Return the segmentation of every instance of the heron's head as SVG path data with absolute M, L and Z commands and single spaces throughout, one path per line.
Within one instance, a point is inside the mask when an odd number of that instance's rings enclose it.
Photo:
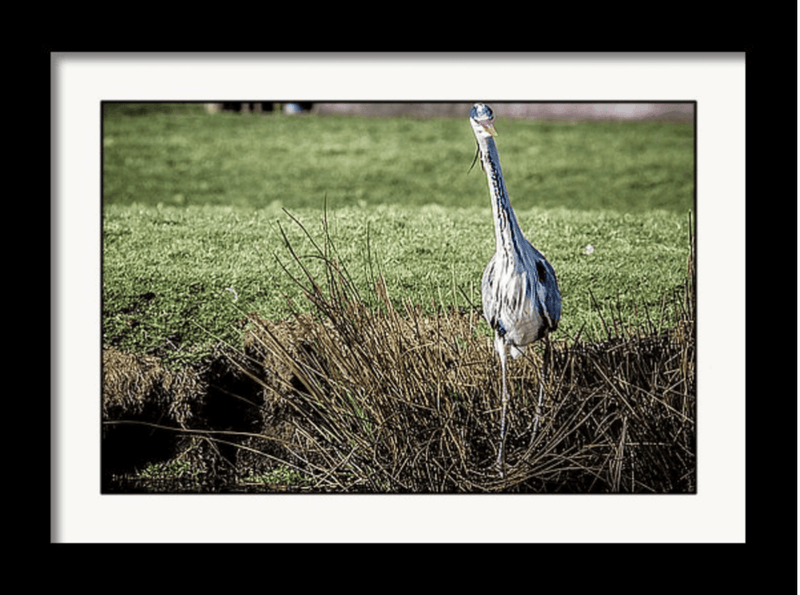
M 494 115 L 492 110 L 488 105 L 477 103 L 471 108 L 470 115 L 470 122 L 475 135 L 478 140 L 494 137 L 497 133 L 493 125 L 494 119 Z

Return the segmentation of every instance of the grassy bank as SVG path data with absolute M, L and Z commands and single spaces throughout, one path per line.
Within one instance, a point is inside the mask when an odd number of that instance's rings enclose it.
M 509 382 L 513 396 L 506 445 L 507 474 L 501 478 L 495 466 L 499 386 L 497 358 L 481 330 L 482 319 L 475 309 L 440 308 L 429 314 L 410 298 L 396 305 L 381 275 L 367 291 L 359 290 L 335 256 L 335 246 L 327 235 L 317 241 L 311 235 L 287 242 L 287 266 L 292 267 L 310 313 L 299 310 L 280 322 L 251 313 L 240 324 L 244 345 L 216 344 L 213 355 L 194 365 L 170 371 L 162 358 L 136 356 L 111 348 L 104 350 L 104 484 L 109 491 L 284 491 L 366 493 L 435 492 L 693 492 L 695 488 L 695 335 L 693 258 L 687 258 L 687 275 L 680 295 L 665 301 L 675 318 L 667 322 L 646 315 L 640 328 L 616 319 L 621 314 L 617 304 L 596 306 L 604 340 L 552 339 L 510 365 Z M 321 270 L 311 272 L 310 263 L 321 264 Z

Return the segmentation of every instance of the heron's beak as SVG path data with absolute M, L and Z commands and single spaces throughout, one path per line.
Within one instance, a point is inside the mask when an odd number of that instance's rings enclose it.
M 497 133 L 492 123 L 485 123 L 485 121 L 481 121 L 480 123 L 481 125 L 486 131 L 490 136 L 494 137 L 498 134 Z

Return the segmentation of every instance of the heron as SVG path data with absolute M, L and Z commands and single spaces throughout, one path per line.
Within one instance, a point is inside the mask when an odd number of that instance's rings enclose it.
M 494 114 L 488 105 L 477 103 L 470 109 L 470 123 L 477 142 L 481 165 L 487 177 L 493 214 L 496 250 L 482 276 L 482 302 L 484 317 L 494 332 L 494 347 L 500 359 L 502 375 L 502 405 L 497 465 L 505 476 L 504 448 L 506 432 L 506 416 L 509 399 L 507 384 L 507 357 L 509 353 L 514 359 L 524 354 L 527 346 L 545 337 L 557 328 L 561 315 L 561 296 L 554 268 L 540 251 L 535 248 L 521 231 L 505 185 L 495 139 Z M 540 407 L 542 386 L 540 382 Z

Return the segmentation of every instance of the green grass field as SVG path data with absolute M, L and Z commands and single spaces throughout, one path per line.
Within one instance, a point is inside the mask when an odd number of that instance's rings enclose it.
M 467 175 L 476 147 L 465 113 L 464 118 L 399 118 L 245 116 L 234 113 L 204 114 L 198 105 L 176 107 L 165 113 L 142 113 L 121 105 L 107 103 L 103 121 L 103 205 L 226 206 L 257 208 L 280 205 L 290 208 L 320 208 L 325 195 L 332 208 L 374 205 L 468 207 L 488 207 L 488 197 L 479 168 Z M 602 122 L 570 123 L 499 119 L 498 146 L 511 199 L 516 210 L 563 208 L 574 210 L 608 209 L 636 215 L 657 209 L 683 214 L 693 206 L 693 129 L 692 125 L 643 122 Z
M 469 171 L 476 146 L 466 118 L 372 118 L 221 114 L 205 115 L 199 105 L 149 106 L 105 104 L 103 124 L 103 342 L 133 352 L 149 351 L 178 362 L 200 356 L 219 339 L 237 342 L 237 322 L 249 311 L 274 319 L 289 314 L 288 295 L 296 309 L 305 310 L 300 290 L 275 260 L 289 261 L 281 227 L 301 255 L 312 247 L 284 207 L 321 242 L 324 211 L 339 258 L 365 295 L 379 272 L 385 276 L 390 296 L 399 302 L 409 299 L 428 308 L 480 306 L 480 277 L 495 247 L 486 178 L 478 166 Z M 598 335 L 602 326 L 592 307 L 590 290 L 599 303 L 614 304 L 624 324 L 636 326 L 659 310 L 662 298 L 681 291 L 689 248 L 689 213 L 693 208 L 693 130 L 690 125 L 653 123 L 559 123 L 500 119 L 498 145 L 511 200 L 525 234 L 554 263 L 565 303 L 558 338 Z

